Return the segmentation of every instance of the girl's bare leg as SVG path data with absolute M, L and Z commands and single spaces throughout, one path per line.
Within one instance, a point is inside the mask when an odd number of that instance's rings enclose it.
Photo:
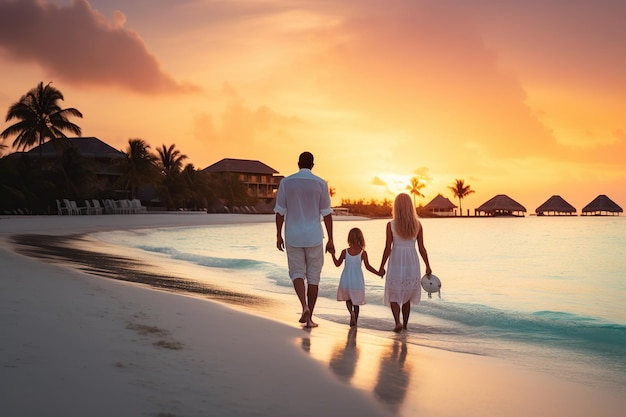
M 352 327 L 356 324 L 355 315 L 353 308 L 354 307 L 350 299 L 346 301 L 346 306 L 348 310 L 350 313 L 350 326 Z
M 355 320 L 355 326 L 358 322 L 358 320 L 360 309 L 361 308 L 357 305 L 354 305 L 353 307 L 354 311 Z

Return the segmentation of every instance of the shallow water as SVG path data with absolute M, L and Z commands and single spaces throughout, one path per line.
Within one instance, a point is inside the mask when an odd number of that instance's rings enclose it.
M 559 377 L 619 390 L 626 387 L 626 313 L 623 308 L 626 297 L 626 220 L 621 217 L 527 217 L 523 218 L 472 218 L 422 219 L 425 242 L 433 271 L 442 281 L 441 299 L 436 293 L 431 300 L 424 292 L 421 304 L 413 307 L 407 342 L 450 350 L 505 358 Z M 285 314 L 297 314 L 298 306 L 287 273 L 285 254 L 275 249 L 275 228 L 272 216 L 259 216 L 260 222 L 255 224 L 108 232 L 95 234 L 98 239 L 111 244 L 134 248 L 194 268 L 191 274 L 198 280 L 292 302 Z M 359 332 L 387 336 L 393 324 L 389 309 L 381 305 L 384 281 L 365 271 L 367 304 L 360 309 Z M 328 256 L 323 272 L 316 314 L 318 318 L 344 324 L 350 318 L 343 304 L 334 300 L 341 271 Z M 378 268 L 384 244 L 386 220 L 335 221 L 335 243 L 338 250 L 342 249 L 349 229 L 356 226 L 363 229 L 371 264 Z

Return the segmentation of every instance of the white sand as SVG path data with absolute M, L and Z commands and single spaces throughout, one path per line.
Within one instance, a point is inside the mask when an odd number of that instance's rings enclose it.
M 365 381 L 370 375 L 374 384 L 385 386 L 385 375 L 410 374 L 418 383 L 392 390 L 403 395 L 400 407 L 384 404 L 364 385 L 343 383 L 338 365 L 351 366 L 350 349 L 345 347 L 346 330 L 326 322 L 309 333 L 294 324 L 285 324 L 251 315 L 214 302 L 99 278 L 14 253 L 5 239 L 12 234 L 27 233 L 60 234 L 141 227 L 270 221 L 272 216 L 183 214 L 144 215 L 0 218 L 0 415 L 5 416 L 279 416 L 403 415 L 436 416 L 622 416 L 626 400 L 592 387 L 581 386 L 521 368 L 504 361 L 411 346 L 404 362 L 382 359 L 374 355 L 401 347 L 401 340 L 381 339 L 359 334 L 359 365 Z M 328 367 L 321 355 L 301 349 L 308 343 L 315 347 L 338 345 L 340 354 Z

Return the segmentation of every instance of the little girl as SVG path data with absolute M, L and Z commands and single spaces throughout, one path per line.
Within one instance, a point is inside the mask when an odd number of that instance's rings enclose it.
M 349 248 L 342 250 L 339 258 L 336 258 L 334 253 L 331 253 L 335 264 L 338 268 L 345 259 L 346 263 L 341 275 L 337 293 L 337 301 L 345 301 L 347 309 L 350 313 L 350 327 L 356 326 L 359 314 L 359 306 L 366 303 L 365 293 L 364 277 L 360 262 L 364 263 L 367 270 L 377 275 L 381 275 L 369 263 L 367 253 L 364 249 L 365 245 L 364 237 L 362 232 L 359 228 L 354 228 L 349 231 L 347 242 L 348 241 Z

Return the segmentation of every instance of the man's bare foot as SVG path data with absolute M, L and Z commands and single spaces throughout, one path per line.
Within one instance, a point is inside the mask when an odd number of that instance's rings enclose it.
M 394 328 L 393 330 L 394 332 L 399 333 L 401 330 L 402 332 L 403 326 L 401 324 L 397 324 Z
M 350 327 L 354 327 L 356 324 L 356 319 L 355 314 L 354 312 L 350 312 Z
M 314 328 L 318 327 L 318 324 L 309 319 L 306 325 L 304 326 L 307 328 Z
M 310 317 L 310 311 L 307 306 L 304 310 L 303 308 L 302 314 L 299 320 L 300 323 L 306 323 L 309 321 Z

